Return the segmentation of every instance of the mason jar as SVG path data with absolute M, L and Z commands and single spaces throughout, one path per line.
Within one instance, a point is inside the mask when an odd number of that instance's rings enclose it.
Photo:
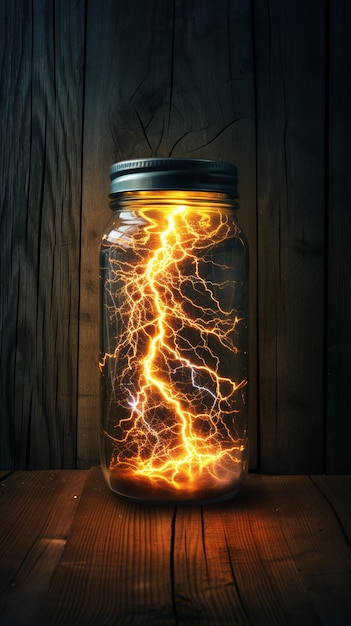
M 111 167 L 110 204 L 112 216 L 102 235 L 100 259 L 101 291 L 101 464 L 106 481 L 112 490 L 125 498 L 152 503 L 205 503 L 230 498 L 239 490 L 247 470 L 248 444 L 247 419 L 248 361 L 248 248 L 244 233 L 236 218 L 237 200 L 237 169 L 229 163 L 196 159 L 152 158 L 118 162 Z

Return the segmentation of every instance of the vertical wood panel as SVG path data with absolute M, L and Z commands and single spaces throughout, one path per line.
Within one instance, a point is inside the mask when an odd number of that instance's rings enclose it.
M 265 472 L 349 472 L 351 352 L 350 337 L 350 158 L 351 54 L 349 38 L 351 19 L 347 0 L 296 2 L 233 0 L 136 0 L 104 1 L 4 0 L 0 4 L 0 368 L 0 468 L 74 467 L 98 462 L 98 249 L 100 232 L 108 217 L 108 170 L 112 162 L 126 158 L 170 155 L 221 159 L 233 162 L 239 168 L 240 220 L 248 235 L 251 255 L 250 412 L 251 466 L 256 467 L 256 314 L 258 310 L 259 352 L 259 407 L 260 469 Z M 82 221 L 81 225 L 81 171 L 84 177 Z M 84 147 L 82 151 L 83 97 L 84 101 Z M 80 227 L 83 231 L 80 262 Z M 77 376 L 79 331 L 79 381 Z M 76 438 L 78 401 L 78 444 Z
M 328 229 L 328 291 L 327 296 L 328 350 L 327 373 L 327 424 L 326 433 L 327 471 L 333 473 L 351 472 L 350 442 L 351 438 L 351 398 L 350 394 L 351 382 L 351 226 L 351 195 L 350 176 L 351 154 L 351 113 L 351 6 L 348 1 L 329 2 L 329 50 L 330 54 L 329 69 L 329 157 L 328 164 L 329 198 Z
M 99 234 L 110 215 L 108 207 L 108 174 L 110 165 L 117 160 L 152 156 L 199 157 L 231 161 L 239 167 L 240 219 L 249 237 L 252 269 L 251 306 L 255 311 L 256 279 L 255 269 L 256 259 L 255 176 L 254 161 L 254 105 L 250 3 L 201 0 L 166 2 L 159 0 L 110 3 L 91 0 L 88 12 L 84 153 L 80 343 L 79 410 L 79 432 L 78 455 L 82 467 L 96 460 L 98 429 L 98 375 L 96 366 L 98 345 L 98 256 Z M 255 317 L 251 321 L 251 355 L 250 372 L 253 383 L 250 389 L 252 460 L 255 464 L 256 444 L 256 360 Z
M 84 44 L 84 1 L 72 3 L 68 0 L 57 3 L 35 0 L 29 1 L 0 2 L 1 126 L 1 188 L 1 317 L 0 338 L 1 344 L 0 411 L 1 466 L 6 467 L 35 468 L 54 467 L 74 467 L 76 462 L 77 327 L 78 319 L 78 294 L 81 135 L 82 127 L 82 59 Z
M 324 336 L 324 286 L 325 100 L 325 4 L 319 0 L 288 2 L 268 0 L 255 3 L 255 23 L 257 133 L 258 213 L 259 244 L 258 248 L 260 411 L 260 455 L 262 472 L 321 472 L 323 460 L 323 414 L 324 380 L 323 350 Z

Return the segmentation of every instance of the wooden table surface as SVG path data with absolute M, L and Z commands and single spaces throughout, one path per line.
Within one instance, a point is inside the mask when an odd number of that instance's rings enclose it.
M 154 507 L 126 502 L 113 495 L 105 485 L 99 466 L 87 471 L 77 470 L 17 472 L 2 477 L 0 488 L 0 622 L 2 626 L 54 625 L 77 626 L 127 624 L 276 625 L 294 624 L 351 625 L 351 476 L 265 476 L 250 474 L 241 492 L 232 500 L 217 505 L 176 507 Z

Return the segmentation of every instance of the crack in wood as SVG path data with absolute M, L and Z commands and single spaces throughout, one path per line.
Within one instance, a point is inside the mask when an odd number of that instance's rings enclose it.
M 176 626 L 178 626 L 179 623 L 177 607 L 176 591 L 175 578 L 175 543 L 176 525 L 177 507 L 175 507 L 171 522 L 171 530 L 170 553 L 170 566 L 171 588 L 172 604 L 175 618 L 175 622 Z

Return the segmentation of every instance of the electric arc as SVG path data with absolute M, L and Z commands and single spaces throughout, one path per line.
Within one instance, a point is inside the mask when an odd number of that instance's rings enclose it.
M 105 314 L 115 329 L 114 346 L 101 355 L 100 368 L 103 378 L 110 387 L 108 412 L 110 426 L 105 434 L 113 443 L 109 469 L 113 473 L 159 484 L 174 491 L 181 490 L 189 492 L 197 489 L 202 480 L 220 484 L 231 481 L 233 461 L 240 464 L 246 441 L 236 423 L 245 400 L 247 377 L 235 379 L 227 365 L 240 358 L 239 338 L 242 325 L 247 323 L 235 306 L 235 290 L 239 288 L 231 276 L 225 256 L 221 255 L 221 247 L 227 239 L 240 237 L 239 228 L 230 217 L 231 211 L 214 211 L 210 206 L 197 209 L 190 205 L 170 202 L 161 207 L 157 205 L 124 213 L 123 227 L 116 227 L 105 243 L 110 252 L 104 285 L 106 295 L 104 299 Z

